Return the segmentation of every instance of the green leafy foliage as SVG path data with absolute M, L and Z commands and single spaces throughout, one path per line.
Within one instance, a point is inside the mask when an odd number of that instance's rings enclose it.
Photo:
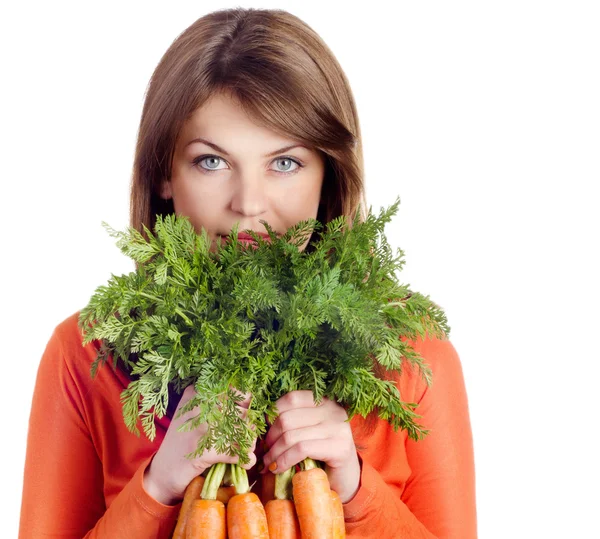
M 187 218 L 173 215 L 158 216 L 154 232 L 145 229 L 148 239 L 132 228 L 120 233 L 105 225 L 123 252 L 137 263 L 136 271 L 120 276 L 112 276 L 107 285 L 99 286 L 78 319 L 86 345 L 95 339 L 101 343 L 91 372 L 94 377 L 99 366 L 111 358 L 115 367 L 120 359 L 136 377 L 121 395 L 125 424 L 139 436 L 139 424 L 150 439 L 155 437 L 154 416 L 161 417 L 167 412 L 170 385 L 180 393 L 192 383 L 199 394 L 179 411 L 197 413 L 182 426 L 189 430 L 207 422 L 208 430 L 198 443 L 197 456 L 208 448 L 239 457 L 243 463 L 255 437 L 266 433 L 266 417 L 275 418 L 275 401 L 288 392 L 301 389 L 313 391 L 316 403 L 327 397 L 345 406 L 350 416 L 376 413 L 396 429 L 404 428 L 415 440 L 427 433 L 416 423 L 415 404 L 402 401 L 396 383 L 376 372 L 400 373 L 407 363 L 418 368 L 428 384 L 432 373 L 407 341 L 426 336 L 442 337 L 450 331 L 443 311 L 428 298 L 399 283 L 396 275 L 404 263 L 401 249 L 394 255 L 384 235 L 384 226 L 398 210 L 399 200 L 375 217 L 370 210 L 365 222 L 359 221 L 360 207 L 351 223 L 343 216 L 328 223 L 312 253 L 297 250 L 313 229 L 322 230 L 322 224 L 312 218 L 297 224 L 280 237 L 263 221 L 271 241 L 255 235 L 256 247 L 237 242 L 237 225 L 213 252 L 205 229 L 198 235 Z M 253 395 L 247 420 L 241 419 L 236 406 L 247 391 Z

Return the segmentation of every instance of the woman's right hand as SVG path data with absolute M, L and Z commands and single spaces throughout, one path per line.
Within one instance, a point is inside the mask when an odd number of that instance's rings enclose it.
M 225 454 L 217 454 L 214 449 L 204 452 L 199 458 L 189 459 L 184 456 L 196 450 L 198 441 L 207 432 L 207 425 L 203 424 L 193 431 L 179 432 L 178 428 L 188 419 L 197 415 L 197 411 L 191 410 L 176 419 L 179 409 L 197 394 L 192 383 L 184 391 L 165 436 L 158 450 L 145 472 L 143 481 L 145 490 L 155 499 L 165 505 L 175 505 L 183 499 L 185 489 L 192 480 L 213 464 L 221 462 L 230 463 L 237 463 L 240 459 L 236 456 L 229 456 Z M 256 457 L 254 453 L 256 441 L 249 454 L 250 462 L 242 467 L 249 470 L 256 462 Z M 249 397 L 240 404 L 240 413 L 244 416 L 250 401 Z

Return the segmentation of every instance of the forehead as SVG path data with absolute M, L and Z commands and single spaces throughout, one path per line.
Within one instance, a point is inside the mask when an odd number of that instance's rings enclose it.
M 198 136 L 219 138 L 220 142 L 226 144 L 228 140 L 223 140 L 223 136 L 232 141 L 239 137 L 251 137 L 256 144 L 266 140 L 269 144 L 294 142 L 291 138 L 283 136 L 261 124 L 254 118 L 250 117 L 239 102 L 235 98 L 220 93 L 212 96 L 191 114 L 185 122 L 181 131 L 182 138 L 191 139 Z
M 189 120 L 200 122 L 217 119 L 223 116 L 231 118 L 245 118 L 250 121 L 240 102 L 232 96 L 222 93 L 217 93 L 208 98 L 204 103 L 191 114 Z

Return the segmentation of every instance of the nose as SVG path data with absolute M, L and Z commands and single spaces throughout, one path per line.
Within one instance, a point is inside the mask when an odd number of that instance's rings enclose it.
M 231 202 L 231 209 L 236 212 L 242 215 L 251 217 L 261 215 L 266 211 L 267 201 L 267 189 L 266 180 L 258 174 L 244 173 L 240 173 L 234 181 L 234 189 Z

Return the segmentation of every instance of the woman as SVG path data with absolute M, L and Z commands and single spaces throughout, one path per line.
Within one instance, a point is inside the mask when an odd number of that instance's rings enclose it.
M 199 19 L 175 40 L 156 68 L 148 88 L 139 129 L 131 195 L 131 225 L 140 230 L 153 227 L 157 214 L 186 214 L 198 232 L 204 227 L 214 243 L 234 226 L 266 233 L 259 221 L 266 220 L 279 234 L 310 216 L 325 223 L 342 214 L 352 215 L 360 202 L 366 208 L 359 123 L 350 87 L 337 61 L 318 35 L 295 16 L 280 10 L 232 9 L 211 13 Z M 193 396 L 194 387 L 187 387 L 179 401 L 171 399 L 168 415 L 157 421 L 157 435 L 153 442 L 133 436 L 123 423 L 120 395 L 131 379 L 125 369 L 100 369 L 92 380 L 89 366 L 96 356 L 96 343 L 83 347 L 75 313 L 56 328 L 40 363 L 31 412 L 19 537 L 170 538 L 185 488 L 192 479 L 213 463 L 237 460 L 211 451 L 192 461 L 183 457 L 194 449 L 203 431 L 177 432 L 188 416 L 174 419 L 175 411 Z M 472 442 L 466 397 L 460 362 L 449 341 L 426 339 L 413 344 L 433 369 L 434 384 L 428 388 L 417 373 L 406 370 L 398 382 L 404 401 L 419 403 L 420 423 L 431 432 L 423 441 L 414 442 L 376 418 L 347 420 L 345 409 L 329 400 L 315 407 L 310 392 L 296 391 L 283 396 L 277 403 L 279 414 L 263 442 L 250 453 L 250 482 L 268 471 L 284 470 L 307 457 L 325 462 L 331 486 L 343 501 L 348 537 L 452 537 L 464 539 L 476 536 Z M 301 248 L 311 250 L 317 232 Z

